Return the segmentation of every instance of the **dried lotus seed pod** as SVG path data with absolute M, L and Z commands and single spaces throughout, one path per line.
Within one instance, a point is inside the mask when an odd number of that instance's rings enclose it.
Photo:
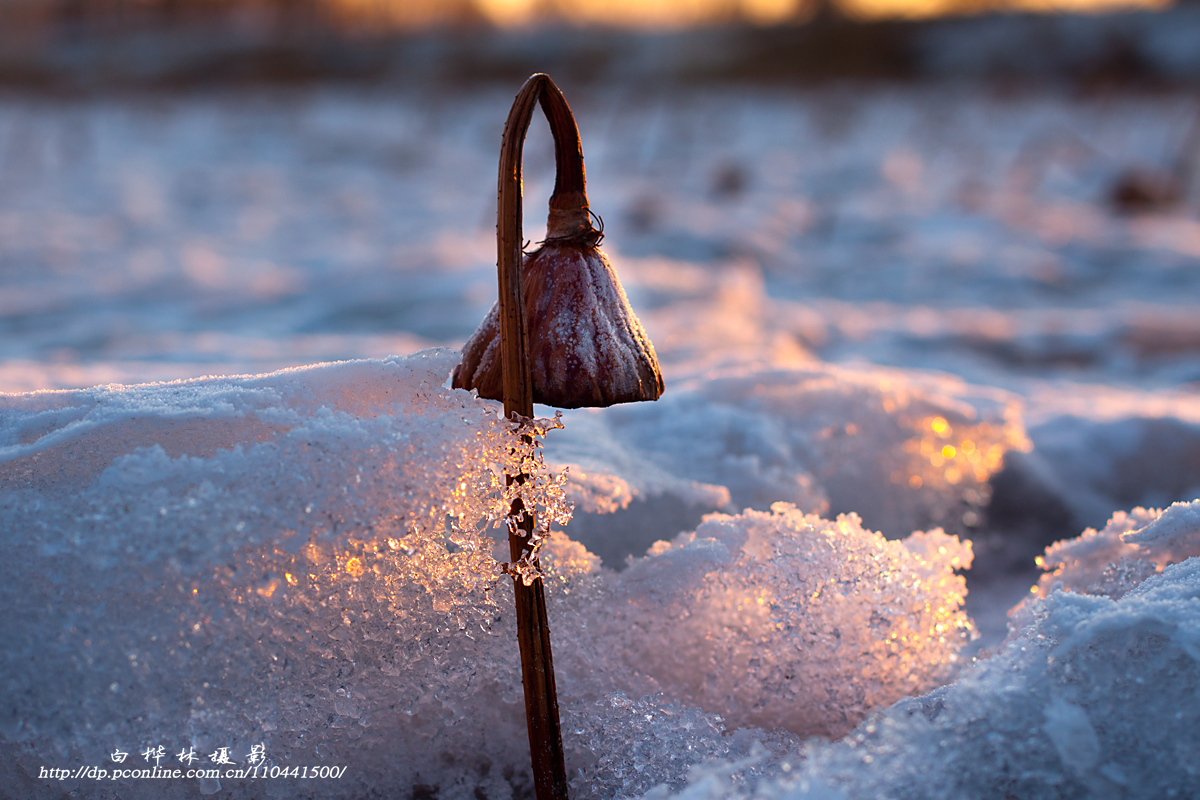
M 609 261 L 599 247 L 550 241 L 524 260 L 522 281 L 534 402 L 562 408 L 601 407 L 618 403 L 657 400 L 663 390 L 663 382 L 654 349 L 633 311 Z M 497 307 L 493 308 L 464 348 L 463 360 L 454 373 L 453 386 L 477 390 L 481 397 L 503 400 Z
M 654 348 L 631 308 L 611 264 L 598 246 L 603 234 L 593 228 L 585 191 L 583 157 L 576 123 L 560 91 L 546 78 L 539 98 L 555 137 L 557 168 L 556 187 L 550 201 L 547 239 L 537 251 L 522 257 L 521 284 L 525 342 L 534 402 L 562 408 L 603 407 L 618 403 L 657 400 L 665 389 Z M 463 360 L 453 373 L 452 386 L 475 390 L 483 397 L 505 401 L 500 340 L 500 304 L 495 305 L 463 348 Z

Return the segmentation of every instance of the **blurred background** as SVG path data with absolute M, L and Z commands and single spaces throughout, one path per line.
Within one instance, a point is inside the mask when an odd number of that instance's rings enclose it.
M 230 79 L 300 80 L 333 76 L 382 79 L 496 79 L 527 71 L 531 63 L 596 79 L 628 76 L 653 64 L 656 77 L 787 79 L 844 76 L 887 78 L 959 74 L 1179 78 L 1197 73 L 1195 1 L 1157 0 L 0 0 L 0 78 L 7 83 L 94 85 L 116 82 L 190 82 Z
M 515 92 L 532 71 L 549 71 L 574 107 L 584 143 L 592 208 L 605 219 L 605 246 L 662 359 L 668 388 L 717 368 L 787 367 L 818 361 L 898 368 L 901 382 L 940 371 L 1018 399 L 1034 452 L 1012 454 L 988 488 L 992 498 L 975 548 L 1022 572 L 993 604 L 992 631 L 1033 578 L 1032 558 L 1048 542 L 1103 523 L 1114 509 L 1194 498 L 1200 489 L 1200 3 L 1151 0 L 300 0 L 0 0 L 0 390 L 10 392 L 260 372 L 320 361 L 402 354 L 435 345 L 460 347 L 495 300 L 495 170 L 502 127 Z M 539 121 L 525 146 L 526 239 L 540 240 L 553 173 L 552 143 Z
M 607 245 L 641 314 L 659 318 L 661 341 L 698 342 L 670 311 L 700 302 L 732 328 L 709 344 L 733 357 L 803 357 L 938 369 L 1022 392 L 1025 379 L 1071 376 L 1157 388 L 1200 382 L 1200 324 L 1195 313 L 1200 246 L 1195 177 L 1200 150 L 1200 3 L 1145 0 L 556 0 L 0 0 L 0 386 L 11 391 L 264 370 L 308 362 L 461 344 L 494 299 L 494 176 L 500 133 L 512 95 L 531 71 L 550 71 L 576 108 L 587 154 L 593 205 L 609 225 Z M 549 137 L 535 124 L 527 150 L 527 237 L 536 242 L 552 175 Z

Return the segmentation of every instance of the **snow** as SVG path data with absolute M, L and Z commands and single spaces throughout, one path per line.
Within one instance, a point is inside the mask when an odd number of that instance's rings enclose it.
M 611 598 L 593 601 L 607 609 L 602 628 L 596 620 L 587 628 L 608 657 L 625 648 L 624 664 L 649 675 L 671 698 L 721 714 L 729 725 L 787 729 L 801 735 L 842 735 L 868 710 L 910 693 L 938 685 L 954 672 L 957 652 L 969 637 L 970 624 L 960 609 L 966 583 L 953 571 L 970 567 L 971 548 L 937 530 L 892 542 L 864 528 L 853 514 L 829 521 L 782 503 L 767 512 L 709 516 L 697 530 L 658 544 L 615 579 Z
M 1143 580 L 1169 565 L 1200 554 L 1200 502 L 1174 504 L 1165 510 L 1137 507 L 1128 512 L 1118 511 L 1101 530 L 1087 529 L 1080 536 L 1052 544 L 1037 562 L 1046 572 L 1035 589 L 1044 598 L 1053 590 L 1065 590 L 1118 597 Z
M 246 750 L 262 742 L 278 762 L 313 759 L 351 766 L 353 778 L 321 792 L 343 797 L 451 780 L 464 791 L 513 792 L 523 781 L 520 684 L 511 626 L 511 590 L 487 533 L 508 506 L 500 470 L 532 456 L 510 454 L 522 437 L 499 421 L 499 404 L 443 386 L 459 353 L 435 350 L 383 361 L 342 362 L 256 376 L 4 396 L 5 544 L 16 555 L 3 563 L 5 723 L 8 786 L 26 783 L 50 748 L 62 758 L 98 763 L 120 745 Z M 972 627 L 961 609 L 971 546 L 937 530 L 890 542 L 849 514 L 830 521 L 779 502 L 770 511 L 710 516 L 696 531 L 656 545 L 621 573 L 602 568 L 597 557 L 559 532 L 543 542 L 564 710 L 570 720 L 593 708 L 611 733 L 636 696 L 664 743 L 633 783 L 614 770 L 607 738 L 576 741 L 571 752 L 581 793 L 642 789 L 678 780 L 700 755 L 724 756 L 720 724 L 788 729 L 798 734 L 842 734 L 872 708 L 941 684 L 951 675 Z M 472 753 L 490 768 L 432 766 L 443 752 Z M 565 521 L 543 472 L 541 516 Z M 123 797 L 164 796 L 158 786 L 134 782 L 114 787 Z M 277 796 L 302 796 L 305 787 L 279 786 Z M 677 719 L 694 720 L 684 737 L 673 727 Z
M 332 732 L 343 748 L 363 738 L 384 696 L 392 709 L 420 717 L 422 673 L 444 676 L 443 657 L 461 661 L 494 620 L 488 595 L 497 571 L 481 529 L 504 508 L 491 460 L 515 442 L 490 408 L 465 393 L 440 388 L 457 354 L 442 351 L 387 361 L 325 365 L 242 379 L 227 378 L 16 397 L 4 414 L 6 438 L 27 440 L 7 447 L 5 467 L 19 476 L 4 482 L 4 593 L 6 786 L 21 786 L 39 772 L 34 763 L 53 754 L 101 763 L 114 748 L 190 745 L 205 753 L 226 745 L 242 753 L 265 739 L 280 762 L 293 753 L 319 759 L 331 742 L 318 731 Z M 135 782 L 99 795 L 164 796 L 151 782 Z M 372 643 L 390 638 L 406 626 L 405 651 L 382 652 Z M 373 781 L 370 771 L 362 771 L 345 787 L 349 795 Z M 437 629 L 467 631 L 453 643 L 438 640 Z M 447 677 L 470 685 L 471 664 Z M 411 741 L 385 741 L 400 751 Z M 422 725 L 408 729 L 420 742 Z
M 775 773 L 751 783 L 738 779 L 742 766 L 732 759 L 695 774 L 686 792 L 656 792 L 655 798 L 919 798 L 1186 797 L 1196 780 L 1199 707 L 1195 701 L 1200 672 L 1196 619 L 1200 601 L 1200 561 L 1191 559 L 1152 577 L 1119 600 L 1061 591 L 1039 601 L 1032 621 L 992 656 L 976 663 L 953 683 L 922 697 L 904 700 L 871 718 L 837 743 L 812 743 L 773 759 Z
M 583 481 L 568 480 L 585 510 L 617 507 L 611 493 L 619 486 L 624 508 L 632 501 L 673 499 L 698 513 L 709 510 L 767 509 L 781 500 L 811 511 L 857 512 L 869 526 L 894 536 L 936 526 L 960 534 L 980 525 L 988 498 L 988 478 L 1000 468 L 1005 452 L 1026 447 L 1017 398 L 1004 392 L 970 387 L 948 376 L 911 376 L 890 370 L 845 368 L 815 363 L 800 367 L 710 369 L 688 380 L 677 373 L 670 392 L 657 402 L 564 414 L 566 429 L 546 445 L 549 459 L 581 470 Z M 623 546 L 626 551 L 606 560 L 618 567 L 626 555 L 639 556 L 655 539 L 637 541 L 637 532 L 600 518 L 578 519 L 572 534 L 604 556 Z
M 1092 94 L 1043 89 L 1009 93 L 959 85 L 789 89 L 573 87 L 595 209 L 606 216 L 606 249 L 661 362 L 667 391 L 658 402 L 568 411 L 542 451 L 576 511 L 542 543 L 573 797 L 1183 797 L 1196 782 L 1200 512 L 1197 222 L 1189 205 L 1126 218 L 1111 211 L 1106 192 L 1128 165 L 1170 165 L 1197 107 L 1188 92 Z M 500 470 L 514 441 L 491 404 L 446 386 L 458 349 L 494 302 L 492 208 L 499 127 L 513 90 L 481 88 L 437 96 L 409 88 L 320 87 L 169 95 L 0 98 L 0 383 L 0 591 L 7 612 L 0 626 L 0 781 L 19 797 L 367 796 L 522 797 L 530 791 L 510 593 L 489 523 L 504 506 Z M 108 765 L 111 749 L 232 747 L 241 757 L 261 741 L 276 765 L 348 765 L 341 781 L 207 784 L 38 780 L 40 766 Z M 547 134 L 535 126 L 526 150 L 527 237 L 535 242 L 553 165 Z

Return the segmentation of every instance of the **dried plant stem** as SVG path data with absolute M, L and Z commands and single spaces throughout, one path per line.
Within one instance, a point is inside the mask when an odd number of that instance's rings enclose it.
M 548 239 L 593 238 L 588 244 L 594 243 L 593 231 L 586 193 L 584 160 L 579 132 L 573 115 L 563 95 L 553 81 L 546 77 L 540 100 L 555 142 L 556 158 L 556 179 L 553 192 L 549 200 Z
M 500 338 L 505 416 L 511 419 L 515 415 L 533 417 L 533 396 L 521 282 L 523 255 L 521 180 L 523 145 L 534 107 L 548 86 L 554 87 L 548 76 L 537 74 L 529 79 L 515 98 L 503 135 L 498 180 L 498 219 L 497 228 Z M 567 785 L 544 587 L 540 576 L 527 586 L 518 574 L 514 579 L 516 615 L 531 756 L 537 800 L 567 800 Z M 533 509 L 524 509 L 520 499 L 514 501 L 510 510 L 509 540 L 511 559 L 515 564 L 523 555 L 534 527 Z M 525 481 L 526 475 L 506 476 L 508 483 Z M 582 196 L 582 162 L 580 158 L 578 185 Z M 560 152 L 560 178 L 562 174 L 562 156 Z M 586 196 L 583 201 L 586 216 Z

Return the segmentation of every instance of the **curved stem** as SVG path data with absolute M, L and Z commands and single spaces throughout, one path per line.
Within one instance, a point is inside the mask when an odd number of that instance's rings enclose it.
M 542 74 L 535 74 L 529 78 L 517 95 L 509 114 L 502 139 L 498 183 L 497 253 L 498 260 L 500 344 L 505 417 L 511 419 L 514 413 L 524 417 L 533 417 L 532 380 L 528 365 L 521 276 L 523 257 L 522 204 L 522 158 L 524 141 L 531 119 L 533 109 L 548 77 Z
M 594 246 L 600 235 L 592 226 L 586 193 L 586 177 L 580 136 L 574 116 L 561 91 L 547 74 L 537 73 L 530 77 L 516 96 L 508 118 L 502 140 L 498 184 L 498 218 L 497 229 L 502 383 L 505 400 L 505 416 L 511 418 L 514 412 L 524 417 L 532 417 L 532 378 L 526 357 L 527 347 L 521 278 L 523 260 L 522 175 L 523 144 L 530 124 L 534 105 L 540 103 L 554 137 L 556 157 L 556 182 L 548 205 L 547 240 L 571 241 Z
M 586 189 L 584 160 L 579 132 L 574 116 L 562 93 L 547 75 L 540 103 L 548 122 L 555 142 L 556 160 L 556 178 L 554 190 L 549 201 L 548 239 L 585 237 L 592 232 Z
M 498 183 L 498 219 L 497 224 L 500 348 L 505 416 L 533 416 L 532 383 L 526 339 L 521 273 L 523 262 L 523 247 L 521 187 L 523 145 L 535 104 L 552 81 L 545 74 L 534 74 L 516 96 L 502 138 Z M 527 586 L 520 576 L 514 576 L 516 618 L 536 800 L 568 800 L 566 776 L 544 588 L 540 576 Z M 509 545 L 513 562 L 523 557 L 534 527 L 534 509 L 525 509 L 519 497 L 510 508 Z M 526 475 L 505 476 L 509 484 L 526 480 Z

